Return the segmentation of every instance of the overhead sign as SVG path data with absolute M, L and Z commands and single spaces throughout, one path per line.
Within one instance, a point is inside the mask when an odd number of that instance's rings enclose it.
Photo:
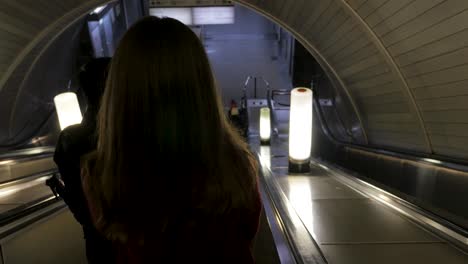
M 150 14 L 151 16 L 164 17 L 169 17 L 178 20 L 183 23 L 187 25 L 193 25 L 193 21 L 192 8 L 150 8 Z
M 187 25 L 202 25 L 225 24 L 233 24 L 235 21 L 235 14 L 234 7 L 230 6 L 218 6 L 216 7 L 181 7 L 159 8 L 150 8 L 150 15 L 154 16 L 163 17 L 168 17 L 176 19 Z
M 234 7 L 193 7 L 193 20 L 194 24 L 199 25 L 222 24 L 233 24 L 235 19 L 234 16 Z

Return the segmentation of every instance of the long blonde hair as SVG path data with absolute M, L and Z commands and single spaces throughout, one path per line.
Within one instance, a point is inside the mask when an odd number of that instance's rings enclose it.
M 253 210 L 256 193 L 257 164 L 245 143 L 226 120 L 207 56 L 199 39 L 188 27 L 174 19 L 166 18 L 146 17 L 130 28 L 121 41 L 112 60 L 109 75 L 98 118 L 98 149 L 86 158 L 85 165 L 88 169 L 86 192 L 92 205 L 99 213 L 97 227 L 112 239 L 126 240 L 130 234 L 144 234 L 151 218 L 151 227 L 162 232 L 173 216 L 188 208 L 195 208 L 214 215 L 222 215 L 233 209 Z

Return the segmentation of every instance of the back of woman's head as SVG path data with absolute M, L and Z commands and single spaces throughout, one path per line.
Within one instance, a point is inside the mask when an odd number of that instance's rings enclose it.
M 100 111 L 98 124 L 99 138 L 96 156 L 96 171 L 90 179 L 92 198 L 102 213 L 101 224 L 109 233 L 116 232 L 114 228 L 120 227 L 124 230 L 135 228 L 141 232 L 144 225 L 137 223 L 150 219 L 152 214 L 159 216 L 152 224 L 157 228 L 164 229 L 171 217 L 185 208 L 196 208 L 221 214 L 233 208 L 249 207 L 254 195 L 256 169 L 254 161 L 245 144 L 232 129 L 225 119 L 207 56 L 199 39 L 189 28 L 174 19 L 166 18 L 147 17 L 138 22 L 125 34 L 114 55 Z

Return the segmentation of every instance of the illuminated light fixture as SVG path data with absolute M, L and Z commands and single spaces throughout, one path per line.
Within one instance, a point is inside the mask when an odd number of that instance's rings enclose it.
M 313 93 L 311 89 L 300 87 L 292 90 L 291 93 L 290 121 L 289 132 L 289 171 L 295 173 L 304 173 L 310 171 L 310 157 L 312 141 L 312 109 Z
M 75 93 L 71 92 L 66 92 L 58 95 L 54 97 L 54 101 L 59 121 L 61 129 L 62 130 L 71 125 L 80 124 L 82 120 L 82 116 L 77 97 Z
M 271 129 L 270 114 L 270 109 L 267 107 L 262 107 L 260 110 L 260 136 L 261 144 L 264 145 L 268 145 L 270 142 Z
M 105 6 L 100 6 L 94 9 L 90 14 L 98 14 L 107 6 L 103 5 Z

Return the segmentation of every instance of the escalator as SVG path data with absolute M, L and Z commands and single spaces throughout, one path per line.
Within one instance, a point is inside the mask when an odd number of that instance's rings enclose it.
M 247 99 L 249 118 L 249 144 L 259 159 L 262 171 L 261 182 L 265 201 L 270 203 L 269 221 L 277 223 L 281 227 L 284 244 L 289 247 L 292 263 L 446 263 L 466 263 L 468 259 L 468 233 L 462 228 L 457 226 L 413 203 L 361 179 L 355 172 L 323 159 L 318 156 L 312 160 L 310 173 L 302 174 L 292 174 L 288 172 L 288 122 L 289 108 L 287 104 L 288 91 L 272 91 L 272 95 L 277 94 L 283 96 L 282 101 L 267 99 Z M 260 145 L 258 129 L 259 125 L 259 103 L 263 100 L 267 100 L 272 114 L 272 137 L 270 145 L 264 146 Z M 314 104 L 316 119 L 321 121 L 322 116 L 317 106 L 319 102 L 315 99 Z M 314 125 L 324 131 L 323 122 Z M 277 242 L 277 251 L 281 251 Z
M 86 258 L 84 252 L 84 242 L 80 225 L 76 221 L 68 210 L 64 202 L 60 199 L 55 197 L 50 188 L 45 185 L 45 180 L 58 172 L 52 159 L 54 148 L 34 148 L 11 152 L 0 156 L 0 244 L 1 254 L 0 263 L 14 264 L 21 263 L 86 263 Z
M 12 152 L 0 156 L 0 225 L 2 226 L 12 222 L 21 217 L 56 202 L 54 196 L 50 190 L 45 184 L 45 180 L 58 171 L 52 158 L 54 148 L 35 148 Z

